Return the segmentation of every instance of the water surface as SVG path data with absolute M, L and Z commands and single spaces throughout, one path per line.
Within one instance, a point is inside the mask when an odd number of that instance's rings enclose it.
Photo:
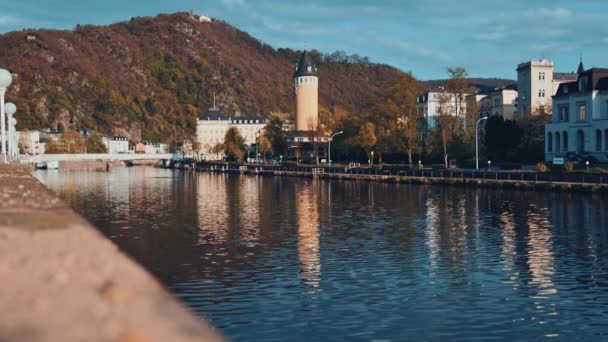
M 595 341 L 608 340 L 608 203 L 606 196 L 436 187 L 358 182 L 327 181 L 292 178 L 197 174 L 141 167 L 118 169 L 107 172 L 81 171 L 39 171 L 35 175 L 168 286 L 179 298 L 221 330 L 224 335 L 235 341 L 328 341 L 332 340 L 449 341 Z

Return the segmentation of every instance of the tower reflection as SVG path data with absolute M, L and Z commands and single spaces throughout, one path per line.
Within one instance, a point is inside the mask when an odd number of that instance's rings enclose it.
M 317 194 L 314 188 L 318 187 L 318 183 L 314 182 L 312 183 L 306 183 L 296 188 L 297 199 L 296 208 L 298 243 L 297 253 L 300 265 L 300 276 L 306 285 L 317 288 L 319 286 L 321 270 L 319 240 L 319 216 Z

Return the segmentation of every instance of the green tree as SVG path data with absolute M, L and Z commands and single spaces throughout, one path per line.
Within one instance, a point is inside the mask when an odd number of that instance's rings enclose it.
M 361 148 L 365 150 L 369 159 L 371 159 L 371 149 L 376 145 L 377 141 L 374 124 L 370 122 L 367 122 L 360 127 L 359 132 L 356 139 L 357 143 Z
M 241 162 L 246 151 L 245 145 L 245 141 L 236 127 L 232 127 L 228 129 L 225 135 L 224 143 L 224 147 L 226 155 L 231 159 L 236 161 Z
M 287 144 L 286 139 L 287 135 L 284 129 L 285 121 L 277 115 L 271 115 L 268 120 L 266 125 L 264 129 L 265 135 L 269 141 L 273 152 L 275 156 L 282 155 L 286 154 L 287 148 Z
M 101 135 L 94 133 L 87 139 L 86 143 L 86 147 L 87 153 L 106 153 L 108 152 L 107 147 L 103 142 Z

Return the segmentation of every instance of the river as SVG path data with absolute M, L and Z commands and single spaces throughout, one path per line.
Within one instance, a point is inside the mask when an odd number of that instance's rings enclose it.
M 520 341 L 539 340 L 562 341 L 597 341 L 608 338 L 608 197 L 598 195 L 530 192 L 291 178 L 190 173 L 144 167 L 114 169 L 109 172 L 83 171 L 37 171 L 34 175 L 158 278 L 179 298 L 233 341 L 371 341 Z

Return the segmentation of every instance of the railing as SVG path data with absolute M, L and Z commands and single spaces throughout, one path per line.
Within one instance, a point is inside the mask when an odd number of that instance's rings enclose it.
M 338 167 L 324 167 L 297 165 L 299 166 L 256 165 L 255 172 L 270 171 L 280 171 L 314 175 L 325 174 L 396 176 L 426 178 L 445 178 L 512 181 L 543 182 L 568 183 L 601 184 L 608 183 L 608 174 L 586 173 L 546 172 L 548 173 L 530 172 L 504 171 L 470 170 L 435 170 L 429 169 L 419 170 L 411 168 L 394 166 L 379 168 L 353 167 L 352 168 Z M 199 163 L 197 168 L 201 169 L 231 171 L 240 172 L 247 169 L 247 166 L 223 163 L 210 164 L 208 163 Z

